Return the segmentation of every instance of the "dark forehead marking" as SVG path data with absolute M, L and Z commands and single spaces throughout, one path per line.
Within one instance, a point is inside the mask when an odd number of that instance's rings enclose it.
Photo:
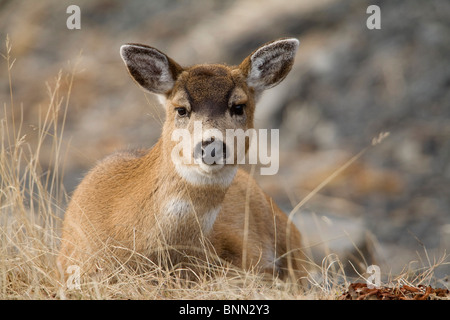
M 197 76 L 213 76 L 224 77 L 231 76 L 229 70 L 226 66 L 215 64 L 217 65 L 211 64 L 206 64 L 202 65 L 199 65 L 195 66 L 190 69 L 189 70 L 189 74 L 194 77 Z
M 234 81 L 229 69 L 227 67 L 220 65 L 202 65 L 194 67 L 188 71 L 185 87 L 193 109 L 197 109 L 199 111 L 204 108 L 220 110 L 222 108 L 224 113 L 228 105 L 228 100 L 232 90 L 235 85 Z

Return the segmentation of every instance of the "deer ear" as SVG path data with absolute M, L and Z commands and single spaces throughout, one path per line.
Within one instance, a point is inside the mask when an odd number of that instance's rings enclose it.
M 300 42 L 294 38 L 284 38 L 267 43 L 256 50 L 242 62 L 239 67 L 247 78 L 247 83 L 249 86 L 254 88 L 257 93 L 275 86 L 281 82 L 287 75 L 290 71 L 294 62 L 294 58 Z
M 164 94 L 172 89 L 176 79 L 183 69 L 174 61 L 163 53 L 156 49 L 151 47 L 139 44 L 128 44 L 121 46 L 120 51 L 121 56 L 126 65 L 131 76 L 140 86 L 150 92 L 158 94 Z

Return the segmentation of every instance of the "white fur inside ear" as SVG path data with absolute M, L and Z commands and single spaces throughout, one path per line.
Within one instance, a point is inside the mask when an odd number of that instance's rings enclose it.
M 290 39 L 283 39 L 273 42 L 261 47 L 253 53 L 251 57 L 250 56 L 251 66 L 250 71 L 248 75 L 247 82 L 249 86 L 262 90 L 267 89 L 276 85 L 283 80 L 289 71 L 292 64 L 300 42 L 294 38 Z M 279 75 L 287 65 L 289 67 L 285 74 Z

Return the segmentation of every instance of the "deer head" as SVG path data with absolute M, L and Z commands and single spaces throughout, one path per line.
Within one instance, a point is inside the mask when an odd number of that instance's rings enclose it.
M 247 152 L 249 144 L 245 143 L 243 151 L 226 144 L 230 142 L 225 139 L 228 130 L 240 130 L 244 132 L 253 128 L 255 105 L 262 92 L 280 83 L 291 70 L 299 43 L 298 39 L 284 38 L 264 44 L 252 53 L 238 66 L 229 66 L 218 64 L 201 64 L 188 67 L 183 67 L 165 54 L 154 48 L 139 44 L 126 44 L 121 47 L 121 55 L 133 79 L 145 90 L 165 98 L 166 118 L 162 132 L 163 153 L 169 155 L 178 173 L 191 183 L 207 183 L 220 182 L 228 185 L 234 177 L 239 150 L 242 155 Z M 183 135 L 189 135 L 181 148 L 177 141 Z

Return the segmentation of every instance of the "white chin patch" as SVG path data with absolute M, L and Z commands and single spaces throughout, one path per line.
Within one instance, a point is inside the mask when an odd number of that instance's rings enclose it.
M 186 166 L 177 162 L 175 165 L 175 169 L 179 176 L 189 183 L 193 185 L 199 186 L 206 185 L 216 185 L 224 187 L 228 187 L 233 180 L 237 171 L 237 165 L 225 165 L 221 164 L 213 165 L 209 165 L 201 164 L 197 166 Z

